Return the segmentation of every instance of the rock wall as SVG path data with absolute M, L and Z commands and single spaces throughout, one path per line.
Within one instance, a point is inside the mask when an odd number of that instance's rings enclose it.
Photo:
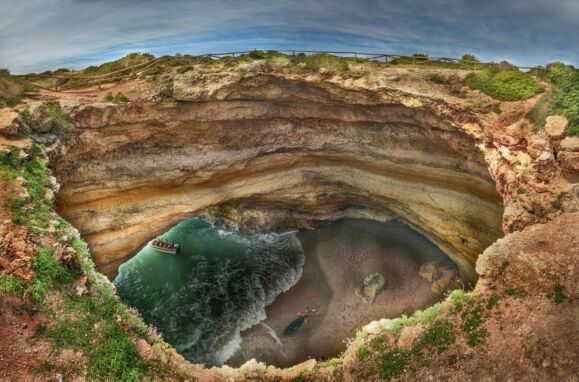
M 208 207 L 228 202 L 275 206 L 302 217 L 335 219 L 355 215 L 352 211 L 381 211 L 404 221 L 426 235 L 457 263 L 465 280 L 474 281 L 476 277 L 473 267 L 479 253 L 501 236 L 502 200 L 489 173 L 483 153 L 478 146 L 482 141 L 483 125 L 476 113 L 459 103 L 384 86 L 349 86 L 345 79 L 297 78 L 282 73 L 234 74 L 216 77 L 197 73 L 173 78 L 173 97 L 164 100 L 138 101 L 126 106 L 94 103 L 76 106 L 72 113 L 75 128 L 66 143 L 52 148 L 51 165 L 62 187 L 58 195 L 58 209 L 82 234 L 89 243 L 97 266 L 106 274 L 113 275 L 119 262 L 134 254 L 142 244 L 187 216 L 201 213 Z

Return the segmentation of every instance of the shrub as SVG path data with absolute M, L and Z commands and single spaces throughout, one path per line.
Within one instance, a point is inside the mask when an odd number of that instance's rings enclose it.
M 465 84 L 474 89 L 479 90 L 492 97 L 502 101 L 515 101 L 529 98 L 538 92 L 542 89 L 541 85 L 530 76 L 528 74 L 516 71 L 498 71 L 486 69 L 482 71 L 469 74 L 465 80 Z
M 257 50 L 253 50 L 248 54 L 250 58 L 254 59 L 265 59 L 266 57 L 265 53 L 263 51 Z
M 33 89 L 31 84 L 21 78 L 13 76 L 10 73 L 7 69 L 0 69 L 0 107 L 10 107 L 20 103 L 21 98 L 25 92 L 30 91 Z
M 193 66 L 191 65 L 183 65 L 177 69 L 177 71 L 179 74 L 183 74 L 193 69 Z
M 579 70 L 570 65 L 566 65 L 562 63 L 552 63 L 546 66 L 546 78 L 553 86 L 554 95 L 548 111 L 549 115 L 563 115 L 568 119 L 569 123 L 567 131 L 567 135 L 572 135 L 579 136 Z
M 435 83 L 438 84 L 447 84 L 449 83 L 449 79 L 445 77 L 435 73 L 429 77 L 430 81 Z
M 564 293 L 563 287 L 560 285 L 556 285 L 551 292 L 547 293 L 547 298 L 552 299 L 557 305 L 561 303 L 565 300 L 566 297 Z
M 320 70 L 322 69 L 330 72 L 343 71 L 348 71 L 349 67 L 346 61 L 339 57 L 334 56 L 321 53 L 322 54 L 306 55 L 298 54 L 292 59 L 292 63 L 302 65 L 304 68 L 312 70 Z
M 130 102 L 130 99 L 120 92 L 113 96 L 112 92 L 108 92 L 106 96 L 105 95 L 104 100 L 108 102 L 112 102 L 117 104 Z
M 460 62 L 460 64 L 467 65 L 472 65 L 475 63 L 479 63 L 480 61 L 474 55 L 470 54 L 465 54 L 461 57 Z

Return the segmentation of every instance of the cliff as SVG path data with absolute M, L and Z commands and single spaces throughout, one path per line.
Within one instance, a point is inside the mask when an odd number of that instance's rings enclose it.
M 102 92 L 61 95 L 57 103 L 65 118 L 43 101 L 29 101 L 27 113 L 1 112 L 2 147 L 19 146 L 25 156 L 31 141 L 13 140 L 21 127 L 26 125 L 47 147 L 48 164 L 59 185 L 55 210 L 79 230 L 99 271 L 109 276 L 144 243 L 186 217 L 201 214 L 224 219 L 245 230 L 312 226 L 316 221 L 363 216 L 376 220 L 399 219 L 427 236 L 458 265 L 464 279 L 477 285 L 468 309 L 474 308 L 496 295 L 508 307 L 493 322 L 500 328 L 516 310 L 521 324 L 528 323 L 530 353 L 521 357 L 534 357 L 538 336 L 557 322 L 571 329 L 575 307 L 574 270 L 578 245 L 572 238 L 577 219 L 577 143 L 575 137 L 565 137 L 565 118 L 550 118 L 543 129 L 536 128 L 524 117 L 542 95 L 522 101 L 501 103 L 460 83 L 467 73 L 454 69 L 386 67 L 353 64 L 347 72 L 310 71 L 255 62 L 232 70 L 202 64 L 183 74 L 172 71 L 131 84 L 141 93 L 128 104 L 102 103 Z M 287 370 L 268 369 L 258 364 L 249 364 L 240 370 L 226 368 L 208 370 L 189 364 L 164 344 L 135 340 L 146 362 L 207 380 L 242 379 L 252 373 L 257 378 L 308 376 L 311 380 L 363 380 L 371 375 L 385 376 L 373 368 L 389 355 L 369 343 L 382 337 L 381 333 L 365 333 L 332 368 L 314 366 L 315 361 Z M 462 361 L 464 377 L 485 377 L 476 371 L 488 359 L 500 360 L 508 348 L 499 344 L 504 334 L 494 330 L 490 335 L 494 347 L 471 349 L 469 331 L 464 339 L 446 347 L 414 374 L 427 378 L 430 369 L 445 376 L 447 361 L 456 355 Z M 413 368 L 414 357 L 428 347 L 421 338 L 435 324 L 417 317 L 407 329 L 399 327 L 385 335 L 389 346 L 408 359 L 400 374 L 386 374 L 394 378 Z M 2 245 L 3 267 L 26 278 L 31 257 L 24 245 Z M 440 306 L 441 317 L 456 329 L 465 325 L 470 309 L 462 316 L 454 311 L 451 299 Z M 545 295 L 560 287 L 565 298 L 564 312 L 553 308 Z M 563 349 L 566 329 L 547 337 L 548 349 Z M 537 365 L 525 361 L 513 366 L 523 377 L 542 367 L 543 356 Z M 557 354 L 555 368 L 542 376 L 563 375 L 567 358 Z M 528 321 L 519 312 L 532 310 L 534 302 L 543 320 Z M 3 243 L 12 243 L 15 229 L 3 222 Z M 506 292 L 523 289 L 533 298 L 521 302 Z M 546 279 L 526 275 L 527 266 L 538 277 L 543 269 Z M 358 354 L 361 345 L 367 347 L 368 357 Z M 485 368 L 489 376 L 498 370 Z

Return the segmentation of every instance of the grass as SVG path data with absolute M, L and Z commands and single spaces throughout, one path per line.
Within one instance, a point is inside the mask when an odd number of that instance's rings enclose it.
M 381 358 L 379 362 L 379 367 L 380 375 L 384 381 L 388 381 L 401 375 L 408 369 L 411 355 L 406 351 L 398 347 L 396 347 L 384 353 Z
M 415 346 L 415 349 L 422 349 L 430 346 L 435 348 L 439 353 L 447 349 L 456 339 L 456 335 L 452 324 L 447 320 L 441 319 L 435 321 L 423 334 Z
M 20 158 L 19 151 L 16 147 L 11 147 L 8 153 L 0 153 L 0 176 L 11 179 L 22 177 L 26 180 L 26 189 L 30 199 L 26 201 L 19 197 L 13 198 L 5 202 L 5 206 L 11 210 L 12 214 L 12 223 L 30 228 L 33 233 L 38 233 L 43 229 L 47 228 L 51 219 L 52 201 L 44 199 L 45 191 L 45 186 L 48 182 L 48 177 L 43 155 L 44 148 L 40 145 L 34 144 L 29 158 Z
M 14 276 L 7 274 L 3 272 L 0 272 L 0 293 L 8 294 L 13 296 L 22 297 L 26 289 L 24 283 L 18 278 Z
M 69 237 L 67 244 L 76 250 L 80 258 L 81 270 L 71 269 L 59 263 L 49 248 L 39 247 L 32 261 L 32 268 L 36 275 L 26 285 L 16 277 L 0 272 L 0 292 L 21 297 L 29 296 L 34 308 L 51 318 L 49 327 L 44 327 L 36 333 L 36 337 L 46 337 L 52 344 L 55 352 L 69 347 L 83 353 L 84 357 L 78 360 L 78 373 L 88 380 L 99 381 L 142 381 L 148 369 L 130 338 L 143 335 L 151 343 L 158 341 L 158 337 L 147 335 L 150 329 L 135 312 L 124 305 L 110 287 L 104 276 L 96 272 L 87 247 L 65 220 L 51 217 L 52 204 L 43 199 L 48 177 L 42 146 L 34 145 L 28 158 L 21 158 L 18 149 L 12 147 L 9 152 L 0 154 L 0 177 L 8 179 L 25 178 L 29 199 L 16 197 L 7 202 L 15 221 L 33 231 L 46 224 L 48 219 L 59 220 L 58 229 Z M 70 284 L 80 276 L 81 272 L 85 274 L 91 287 L 90 294 L 78 296 L 70 290 Z
M 505 293 L 509 296 L 517 298 L 523 298 L 527 297 L 527 292 L 523 290 L 516 288 L 510 288 L 506 289 Z
M 461 327 L 464 332 L 467 336 L 467 344 L 472 347 L 476 346 L 479 343 L 488 335 L 488 331 L 484 328 L 481 327 L 485 321 L 482 317 L 483 311 L 483 307 L 479 305 L 462 313 L 463 323 Z
M 88 357 L 86 377 L 90 380 L 101 381 L 139 381 L 147 370 L 146 366 L 132 341 L 116 319 L 116 302 L 105 297 L 93 298 L 86 296 L 78 297 L 74 296 L 67 301 L 68 311 L 58 323 L 46 331 L 46 336 L 52 343 L 56 351 L 65 348 L 72 348 L 80 351 Z
M 356 349 L 356 354 L 359 360 L 362 361 L 363 361 L 371 355 L 371 353 L 369 349 L 366 346 L 362 345 Z
M 512 70 L 502 71 L 498 71 L 491 69 L 487 69 L 469 74 L 464 81 L 470 88 L 479 90 L 488 95 L 496 99 L 503 101 L 515 101 L 529 98 L 536 94 L 542 90 L 542 86 L 527 73 Z
M 329 72 L 348 71 L 349 67 L 346 60 L 335 56 L 323 54 L 314 54 L 312 55 L 298 54 L 292 58 L 291 62 L 304 68 L 310 70 L 324 70 Z
M 362 344 L 355 352 L 359 360 L 363 361 L 368 359 L 373 356 L 372 352 L 376 353 L 376 360 L 381 378 L 386 381 L 399 377 L 405 372 L 412 369 L 419 364 L 425 353 L 430 349 L 434 349 L 440 353 L 445 350 L 456 341 L 457 335 L 452 324 L 447 319 L 439 319 L 432 322 L 413 345 L 410 349 L 407 350 L 396 346 L 390 347 L 385 336 L 380 336 L 373 339 L 369 344 L 369 348 Z
M 332 358 L 332 359 L 322 362 L 318 364 L 319 368 L 325 368 L 334 367 L 338 367 L 342 362 L 341 360 L 336 358 Z
M 33 258 L 32 267 L 35 273 L 35 276 L 32 281 L 31 299 L 38 302 L 42 301 L 47 290 L 57 285 L 64 285 L 72 283 L 79 275 L 79 271 L 70 269 L 58 263 L 49 249 L 41 247 L 37 251 L 37 255 Z

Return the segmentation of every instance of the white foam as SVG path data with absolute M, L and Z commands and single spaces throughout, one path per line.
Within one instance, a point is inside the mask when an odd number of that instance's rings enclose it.
M 241 348 L 242 339 L 239 330 L 237 330 L 232 340 L 226 344 L 219 350 L 214 354 L 216 362 L 219 364 L 223 364 Z

